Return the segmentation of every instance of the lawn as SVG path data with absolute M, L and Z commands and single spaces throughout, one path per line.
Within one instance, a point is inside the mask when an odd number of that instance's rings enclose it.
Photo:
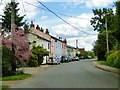
M 12 76 L 2 77 L 2 81 L 14 81 L 19 80 L 23 80 L 31 76 L 33 74 L 23 74 L 19 75 L 16 75 Z M 1 77 L 0 79 L 1 81 Z

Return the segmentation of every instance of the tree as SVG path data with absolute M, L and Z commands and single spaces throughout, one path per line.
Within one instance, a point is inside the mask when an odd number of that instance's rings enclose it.
M 107 18 L 107 22 L 108 26 L 107 26 L 109 31 L 110 30 L 112 29 L 112 25 L 114 21 L 114 17 L 113 10 L 112 9 L 108 9 L 104 8 L 102 9 L 97 9 L 93 10 L 94 16 L 90 22 L 91 22 L 91 26 L 92 24 L 94 28 L 94 30 L 98 30 L 96 31 L 101 32 L 106 29 L 105 22 L 106 17 Z
M 106 31 L 101 32 L 103 33 L 99 33 L 98 38 L 98 39 L 95 43 L 93 51 L 95 52 L 98 57 L 98 60 L 106 60 L 106 59 L 105 55 L 107 50 L 106 43 Z M 118 43 L 119 43 L 116 39 L 116 37 L 115 39 L 112 33 L 112 31 L 108 31 L 109 39 L 108 37 L 109 42 L 108 40 L 109 44 L 109 49 L 112 50 L 117 48 L 118 47 Z
M 114 30 L 113 34 L 116 39 L 120 42 L 120 1 L 116 1 L 115 5 L 116 7 L 116 12 L 114 20 L 115 21 L 113 25 L 115 27 L 113 28 Z M 119 49 L 120 49 L 120 48 L 119 47 Z
M 15 18 L 15 24 L 19 27 L 24 25 L 26 23 L 21 21 L 23 20 L 23 19 L 25 15 L 21 16 L 20 17 L 20 13 L 19 15 L 18 12 L 20 9 L 18 7 L 19 3 L 15 2 L 12 2 L 12 3 L 8 3 L 5 8 L 4 11 L 4 16 L 2 16 L 2 22 L 3 20 L 2 26 L 4 30 L 4 31 L 11 32 L 11 4 L 14 3 L 14 7 L 15 5 L 14 9 L 15 13 L 14 11 L 15 16 L 14 14 Z
M 28 39 L 27 36 L 28 38 L 28 34 L 26 34 L 25 35 L 24 30 L 18 29 L 16 32 L 16 29 L 13 35 L 13 39 L 7 40 L 6 39 L 2 40 L 4 45 L 10 50 L 13 52 L 12 60 L 11 64 L 12 66 L 12 71 L 16 71 L 16 62 L 15 58 L 14 55 L 15 56 L 19 59 L 22 64 L 23 64 L 23 60 L 28 60 L 30 54 L 32 54 L 32 53 L 29 49 L 29 43 L 27 43 Z
M 43 62 L 43 58 L 44 56 L 48 56 L 50 52 L 45 49 L 41 46 L 37 45 L 39 46 L 33 46 L 32 50 L 31 48 L 33 54 L 37 55 L 38 59 L 38 65 L 41 65 Z

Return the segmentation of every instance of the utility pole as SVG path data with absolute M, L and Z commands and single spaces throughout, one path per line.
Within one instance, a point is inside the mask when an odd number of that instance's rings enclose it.
M 109 48 L 108 39 L 108 35 L 107 24 L 107 17 L 106 19 L 106 38 L 107 50 L 108 55 L 109 53 Z
M 11 0 L 11 35 L 13 40 L 13 35 L 14 31 L 13 30 L 13 26 L 15 23 L 15 15 L 14 11 L 15 5 L 14 6 L 15 2 L 14 4 L 15 0 Z

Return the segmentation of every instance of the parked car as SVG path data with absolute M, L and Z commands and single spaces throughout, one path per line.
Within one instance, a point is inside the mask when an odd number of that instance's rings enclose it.
M 68 56 L 67 58 L 70 63 L 72 60 L 72 56 Z
M 62 56 L 61 59 L 62 64 L 64 62 L 68 62 L 68 60 L 67 56 Z
M 86 59 L 84 58 L 86 57 L 83 56 L 79 57 L 79 59 Z
M 93 57 L 89 56 L 86 58 L 90 59 Z
M 79 61 L 79 58 L 78 57 L 74 57 L 73 60 L 75 61 Z
M 49 57 L 48 61 L 47 59 L 47 64 L 57 64 L 55 65 L 60 64 L 60 62 L 58 58 L 54 57 Z

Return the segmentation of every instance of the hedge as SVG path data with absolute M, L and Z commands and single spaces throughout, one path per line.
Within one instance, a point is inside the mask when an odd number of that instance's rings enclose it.
M 107 59 L 107 64 L 110 66 L 120 68 L 120 50 L 118 51 L 117 51 L 109 55 Z

